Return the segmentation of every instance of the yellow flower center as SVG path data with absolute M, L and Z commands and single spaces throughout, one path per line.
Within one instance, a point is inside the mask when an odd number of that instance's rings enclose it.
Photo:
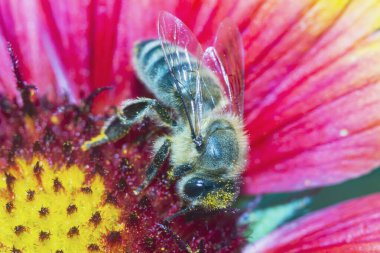
M 17 158 L 15 165 L 0 173 L 0 252 L 37 252 L 41 253 L 104 252 L 106 247 L 108 237 L 119 239 L 120 235 L 118 231 L 124 230 L 124 224 L 120 222 L 121 210 L 111 203 L 107 202 L 104 181 L 100 176 L 95 176 L 89 180 L 85 178 L 85 172 L 75 165 L 68 168 L 64 167 L 54 167 L 45 160 L 34 158 L 29 162 Z

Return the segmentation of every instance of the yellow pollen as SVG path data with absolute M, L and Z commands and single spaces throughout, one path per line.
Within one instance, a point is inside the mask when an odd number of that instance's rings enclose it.
M 206 207 L 206 208 L 211 210 L 222 209 L 226 208 L 233 202 L 234 198 L 234 193 L 221 190 L 219 190 L 207 195 L 202 201 L 202 206 Z
M 102 131 L 99 135 L 94 137 L 89 141 L 84 142 L 84 143 L 81 147 L 82 151 L 86 151 L 90 149 L 92 147 L 96 145 L 99 145 L 107 142 L 108 140 L 108 139 L 107 135 L 103 132 Z
M 168 179 L 172 181 L 176 180 L 175 179 L 174 173 L 174 169 L 170 169 L 169 171 L 168 169 L 167 175 Z
M 34 135 L 35 129 L 35 123 L 33 119 L 29 116 L 25 116 L 24 120 L 26 128 L 28 131 L 29 132 L 32 134 L 33 133 Z
M 60 122 L 59 118 L 55 115 L 51 116 L 50 120 L 53 124 L 58 125 Z
M 106 190 L 103 180 L 100 176 L 96 176 L 89 182 L 85 183 L 85 173 L 75 165 L 68 168 L 64 167 L 60 168 L 53 167 L 46 161 L 33 158 L 31 162 L 16 158 L 16 165 L 0 173 L 0 252 L 37 252 L 41 253 L 60 252 L 68 253 L 75 252 L 89 252 L 93 249 L 99 249 L 99 252 L 104 252 L 107 245 L 105 238 L 110 231 L 120 231 L 124 228 L 124 224 L 119 222 L 121 215 L 121 210 L 114 205 L 105 203 Z M 37 163 L 42 170 L 38 173 L 34 170 Z

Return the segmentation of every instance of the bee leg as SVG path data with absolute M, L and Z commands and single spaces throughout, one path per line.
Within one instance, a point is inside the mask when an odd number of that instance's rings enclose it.
M 165 124 L 169 126 L 173 126 L 177 124 L 169 113 L 167 109 L 158 102 L 157 100 L 148 98 L 137 98 L 139 99 L 127 100 L 121 105 L 119 110 L 118 117 L 124 122 L 122 123 L 130 125 L 142 120 L 146 116 L 151 116 L 152 109 L 158 115 L 160 120 Z
M 134 194 L 137 195 L 149 185 L 156 175 L 158 170 L 162 165 L 165 161 L 169 154 L 170 150 L 170 142 L 167 138 L 157 152 L 154 157 L 146 172 L 146 177 L 142 184 L 136 189 L 134 190 Z
M 152 102 L 153 109 L 154 109 L 161 120 L 162 122 L 168 126 L 176 126 L 177 124 L 176 122 L 173 118 L 169 113 L 167 109 L 156 100 L 150 99 Z
M 184 164 L 173 168 L 172 169 L 170 172 L 171 179 L 176 180 L 174 179 L 178 179 L 184 176 L 188 173 L 193 170 L 193 166 L 192 168 L 191 164 Z
M 130 125 L 125 124 L 125 122 L 117 115 L 113 115 L 112 117 L 107 120 L 101 131 L 99 135 L 96 136 L 90 140 L 85 142 L 84 143 L 80 148 L 84 151 L 90 150 L 89 149 L 109 142 L 117 140 L 121 138 L 127 134 L 130 128 Z
M 167 225 L 159 223 L 160 224 L 157 224 L 160 228 L 172 237 L 176 242 L 181 250 L 185 251 L 187 253 L 196 253 L 198 252 L 193 252 L 191 248 L 188 243 L 187 243 L 178 235 L 173 232 Z
M 163 106 L 157 101 L 153 99 L 145 98 L 138 98 L 140 99 L 127 100 L 123 103 L 117 113 L 107 120 L 102 129 L 99 135 L 84 143 L 81 148 L 85 151 L 89 149 L 103 144 L 108 142 L 115 141 L 123 137 L 127 134 L 129 130 L 132 125 L 139 122 L 153 110 L 157 113 L 161 121 L 167 125 L 171 125 L 172 126 L 176 124 L 174 120 Z
M 172 215 L 164 219 L 165 224 L 166 223 L 169 223 L 176 218 L 180 216 L 185 215 L 197 209 L 196 208 L 196 207 L 189 205 L 191 206 L 188 206 L 178 211 Z

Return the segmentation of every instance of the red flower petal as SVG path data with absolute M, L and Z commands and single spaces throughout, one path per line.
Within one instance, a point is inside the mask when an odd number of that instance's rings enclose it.
M 1 71 L 0 78 L 0 92 L 10 97 L 15 94 L 16 94 L 16 85 L 11 86 L 8 84 L 13 83 L 15 83 L 12 72 L 11 67 L 10 61 L 8 61 L 0 60 L 0 67 Z M 0 36 L 0 59 L 5 59 L 9 58 L 9 54 L 7 50 L 6 51 L 7 45 L 7 44 L 4 38 Z
M 9 93 L 15 90 L 15 87 L 9 87 L 9 84 L 15 83 L 11 68 L 9 56 L 6 50 L 8 41 L 12 46 L 20 61 L 19 62 L 25 80 L 32 84 L 45 84 L 38 87 L 41 93 L 55 93 L 59 87 L 55 85 L 55 78 L 45 49 L 44 40 L 44 36 L 39 29 L 41 21 L 39 16 L 38 6 L 35 1 L 0 1 L 0 65 L 1 69 L 0 86 Z M 11 82 L 8 81 L 12 78 Z
M 251 148 L 249 166 L 245 174 L 244 192 L 252 194 L 267 192 L 289 191 L 337 183 L 366 173 L 380 164 L 380 115 L 377 110 L 380 106 L 379 86 L 380 74 L 379 61 L 380 51 L 380 36 L 374 33 L 380 22 L 377 14 L 380 10 L 380 4 L 375 1 L 352 1 L 338 6 L 330 1 L 320 1 L 309 3 L 302 1 L 295 6 L 288 1 L 278 1 L 269 6 L 270 10 L 257 26 L 263 28 L 258 32 L 252 30 L 251 35 L 246 35 L 246 41 L 252 36 L 252 44 L 248 45 L 246 70 L 248 83 L 246 93 L 246 122 L 250 137 Z M 269 32 L 269 26 L 274 28 Z
M 370 196 L 348 201 L 344 203 L 322 210 L 290 223 L 272 233 L 266 237 L 252 245 L 247 246 L 243 253 L 264 252 L 283 252 L 281 253 L 290 252 L 380 252 L 380 194 L 375 194 Z

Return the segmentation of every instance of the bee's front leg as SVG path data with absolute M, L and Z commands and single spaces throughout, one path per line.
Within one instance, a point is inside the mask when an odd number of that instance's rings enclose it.
M 169 174 L 169 179 L 173 180 L 173 181 L 178 179 L 184 176 L 193 170 L 193 168 L 191 164 L 184 164 L 176 167 L 172 168 L 171 169 L 168 174 Z
M 143 190 L 147 187 L 157 174 L 158 170 L 163 164 L 168 156 L 170 151 L 170 142 L 167 138 L 158 150 L 149 166 L 146 171 L 146 177 L 142 184 L 136 189 L 134 190 L 134 194 L 137 195 Z
M 141 122 L 145 116 L 150 116 L 151 112 L 155 112 L 163 123 L 168 126 L 172 126 L 176 124 L 175 120 L 171 116 L 168 112 L 157 100 L 146 98 L 137 98 L 139 99 L 127 100 L 125 101 L 118 110 L 117 114 L 112 116 L 107 120 L 102 129 L 99 135 L 86 142 L 82 145 L 82 150 L 86 151 L 91 148 L 101 145 L 105 143 L 115 141 L 125 136 L 128 132 L 131 126 L 136 123 Z

